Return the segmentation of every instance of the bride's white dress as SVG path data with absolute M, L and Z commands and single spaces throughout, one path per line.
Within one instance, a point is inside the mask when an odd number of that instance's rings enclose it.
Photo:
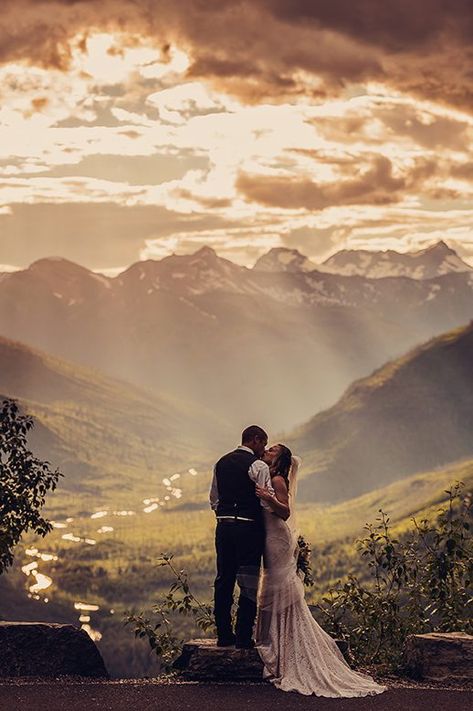
M 258 590 L 258 612 L 256 624 L 256 647 L 264 664 L 264 677 L 268 679 L 278 688 L 285 691 L 295 691 L 305 695 L 314 695 L 327 697 L 358 697 L 377 694 L 387 690 L 370 677 L 353 670 L 348 665 L 333 639 L 315 621 L 305 600 L 303 582 L 297 573 L 297 535 L 284 520 L 271 512 L 264 510 L 266 534 L 263 569 Z

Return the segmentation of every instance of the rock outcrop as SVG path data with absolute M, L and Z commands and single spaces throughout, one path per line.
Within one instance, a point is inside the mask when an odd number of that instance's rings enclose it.
M 262 681 L 263 664 L 256 649 L 246 650 L 237 649 L 233 647 L 217 647 L 215 639 L 194 639 L 185 644 L 181 654 L 174 664 L 174 668 L 180 671 L 185 679 L 199 681 L 225 680 L 242 681 Z M 336 640 L 340 649 L 345 656 L 348 654 L 348 648 L 345 642 Z
M 85 631 L 69 624 L 63 624 L 39 622 L 14 622 L 0 621 L 0 677 L 15 677 L 28 676 L 41 677 L 78 676 L 100 678 L 108 678 L 108 674 L 102 658 L 96 646 Z
M 408 674 L 414 678 L 439 681 L 444 680 L 469 680 L 473 681 L 473 636 L 460 632 L 441 633 L 436 632 L 425 634 L 408 636 L 405 649 L 405 667 Z

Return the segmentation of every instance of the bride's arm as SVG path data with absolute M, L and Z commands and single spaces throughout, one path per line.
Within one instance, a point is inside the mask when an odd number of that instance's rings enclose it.
M 267 488 L 256 486 L 256 495 L 261 499 L 267 502 L 271 508 L 273 512 L 284 520 L 288 520 L 290 513 L 288 495 L 288 491 L 286 483 L 282 476 L 274 476 L 272 479 L 272 484 L 275 494 L 273 495 Z

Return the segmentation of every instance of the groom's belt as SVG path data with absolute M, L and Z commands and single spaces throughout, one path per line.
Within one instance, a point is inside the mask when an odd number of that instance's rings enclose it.
M 217 520 L 238 520 L 254 522 L 255 520 L 256 519 L 249 518 L 233 515 L 224 515 L 222 516 L 216 516 Z

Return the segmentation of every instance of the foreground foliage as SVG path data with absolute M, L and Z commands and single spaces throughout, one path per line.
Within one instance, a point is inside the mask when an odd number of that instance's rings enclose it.
M 370 573 L 368 581 L 362 581 L 358 576 L 350 575 L 347 581 L 332 588 L 317 607 L 322 623 L 330 633 L 348 640 L 357 661 L 386 664 L 397 669 L 402 665 L 402 652 L 407 635 L 438 631 L 458 631 L 473 632 L 473 564 L 472 503 L 471 495 L 465 493 L 463 483 L 459 482 L 446 492 L 449 500 L 433 522 L 412 519 L 413 527 L 411 531 L 399 538 L 394 537 L 388 516 L 382 509 L 376 523 L 366 525 L 367 536 L 358 541 L 358 551 Z
M 60 473 L 50 469 L 49 463 L 36 458 L 28 448 L 27 433 L 35 426 L 32 417 L 20 414 L 16 401 L 5 399 L 0 410 L 0 575 L 13 561 L 13 550 L 23 534 L 29 530 L 44 537 L 53 527 L 40 513 L 45 501 L 46 493 L 56 488 Z
M 376 522 L 365 526 L 366 536 L 357 541 L 359 560 L 357 564 L 358 575 L 350 574 L 346 580 L 333 586 L 318 605 L 312 608 L 320 623 L 330 634 L 348 640 L 356 663 L 380 664 L 393 668 L 401 668 L 404 643 L 407 635 L 435 631 L 458 631 L 473 632 L 473 570 L 472 499 L 460 482 L 446 492 L 448 501 L 432 521 L 412 519 L 412 529 L 398 537 L 394 536 L 389 517 L 380 509 Z M 214 631 L 212 608 L 199 600 L 191 591 L 187 574 L 175 567 L 172 555 L 162 555 L 158 565 L 167 567 L 174 580 L 169 590 L 153 608 L 154 620 L 144 614 L 126 614 L 125 623 L 134 625 L 135 636 L 146 639 L 160 661 L 162 668 L 169 669 L 185 641 L 177 634 L 176 615 L 189 616 L 202 632 Z M 313 585 L 310 564 L 310 546 L 301 539 L 299 569 L 307 585 Z
M 187 573 L 183 569 L 179 570 L 174 566 L 172 554 L 164 554 L 159 557 L 158 567 L 166 566 L 175 579 L 161 601 L 152 607 L 152 611 L 155 616 L 153 621 L 143 613 L 137 615 L 129 613 L 125 614 L 125 624 L 134 624 L 135 637 L 146 638 L 151 648 L 157 655 L 164 670 L 169 670 L 181 650 L 184 640 L 178 637 L 173 630 L 173 617 L 175 613 L 193 617 L 196 624 L 204 633 L 214 629 L 214 621 L 211 606 L 200 602 L 190 590 Z

